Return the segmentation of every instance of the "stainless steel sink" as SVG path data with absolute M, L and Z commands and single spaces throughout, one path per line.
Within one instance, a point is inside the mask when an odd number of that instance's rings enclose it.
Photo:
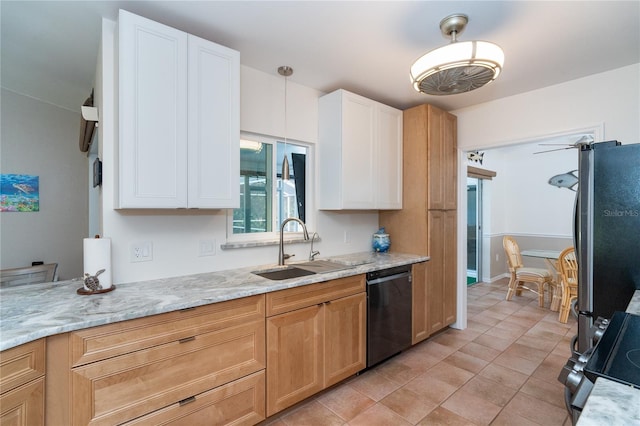
M 257 271 L 252 271 L 253 274 L 272 280 L 281 280 L 300 277 L 315 274 L 315 272 L 291 266 L 284 266 L 280 267 L 263 270 Z
M 347 265 L 327 260 L 316 260 L 307 262 L 296 263 L 292 266 L 302 269 L 316 273 L 325 273 L 348 269 L 352 268 L 352 266 Z
M 326 260 L 316 260 L 314 261 L 304 262 L 270 268 L 256 271 L 252 271 L 252 273 L 271 280 L 281 280 L 300 277 L 309 275 L 327 273 L 352 268 L 352 266 Z

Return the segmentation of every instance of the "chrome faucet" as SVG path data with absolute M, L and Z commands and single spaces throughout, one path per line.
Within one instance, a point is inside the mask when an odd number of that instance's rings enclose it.
M 309 261 L 314 261 L 315 256 L 319 255 L 321 253 L 318 251 L 314 251 L 313 248 L 313 243 L 316 236 L 318 236 L 318 233 L 316 232 L 315 231 L 312 235 L 311 240 L 311 244 L 309 257 Z
M 304 240 L 309 240 L 309 235 L 306 226 L 303 221 L 297 218 L 291 217 L 284 220 L 281 225 L 280 231 L 279 250 L 278 265 L 285 265 L 285 259 L 289 259 L 292 255 L 284 254 L 284 243 L 283 238 L 284 228 L 286 224 L 290 221 L 295 221 L 299 223 L 303 228 L 303 232 Z

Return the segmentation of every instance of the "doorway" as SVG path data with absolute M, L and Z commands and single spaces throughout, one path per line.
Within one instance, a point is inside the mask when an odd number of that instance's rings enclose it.
M 467 177 L 467 272 L 466 274 L 467 286 L 471 285 L 481 280 L 482 250 L 482 179 Z

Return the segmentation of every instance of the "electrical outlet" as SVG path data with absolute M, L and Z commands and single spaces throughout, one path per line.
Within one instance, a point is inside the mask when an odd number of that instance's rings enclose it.
M 142 262 L 151 261 L 153 258 L 153 247 L 152 242 L 149 241 L 130 243 L 130 262 Z
M 207 240 L 200 240 L 199 243 L 199 255 L 200 257 L 207 256 L 212 256 L 216 254 L 216 250 L 215 245 L 216 244 L 215 239 L 211 239 Z
M 499 261 L 499 254 L 496 254 L 495 259 L 497 261 Z
M 344 233 L 344 243 L 349 244 L 351 241 L 350 232 L 347 230 L 345 230 Z

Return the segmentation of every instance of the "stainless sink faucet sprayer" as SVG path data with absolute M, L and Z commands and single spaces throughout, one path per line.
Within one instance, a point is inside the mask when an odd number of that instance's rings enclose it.
M 281 225 L 280 231 L 279 250 L 278 265 L 285 265 L 285 259 L 289 258 L 294 255 L 289 255 L 284 253 L 284 243 L 283 238 L 284 228 L 287 223 L 291 221 L 295 221 L 299 223 L 303 228 L 303 232 L 304 240 L 309 240 L 309 235 L 306 226 L 303 221 L 297 218 L 291 217 L 284 220 Z
M 309 257 L 309 261 L 313 261 L 315 260 L 315 256 L 319 255 L 321 253 L 318 251 L 314 251 L 313 246 L 314 239 L 318 236 L 318 233 L 316 232 L 315 231 L 312 235 L 311 240 L 311 244 Z

